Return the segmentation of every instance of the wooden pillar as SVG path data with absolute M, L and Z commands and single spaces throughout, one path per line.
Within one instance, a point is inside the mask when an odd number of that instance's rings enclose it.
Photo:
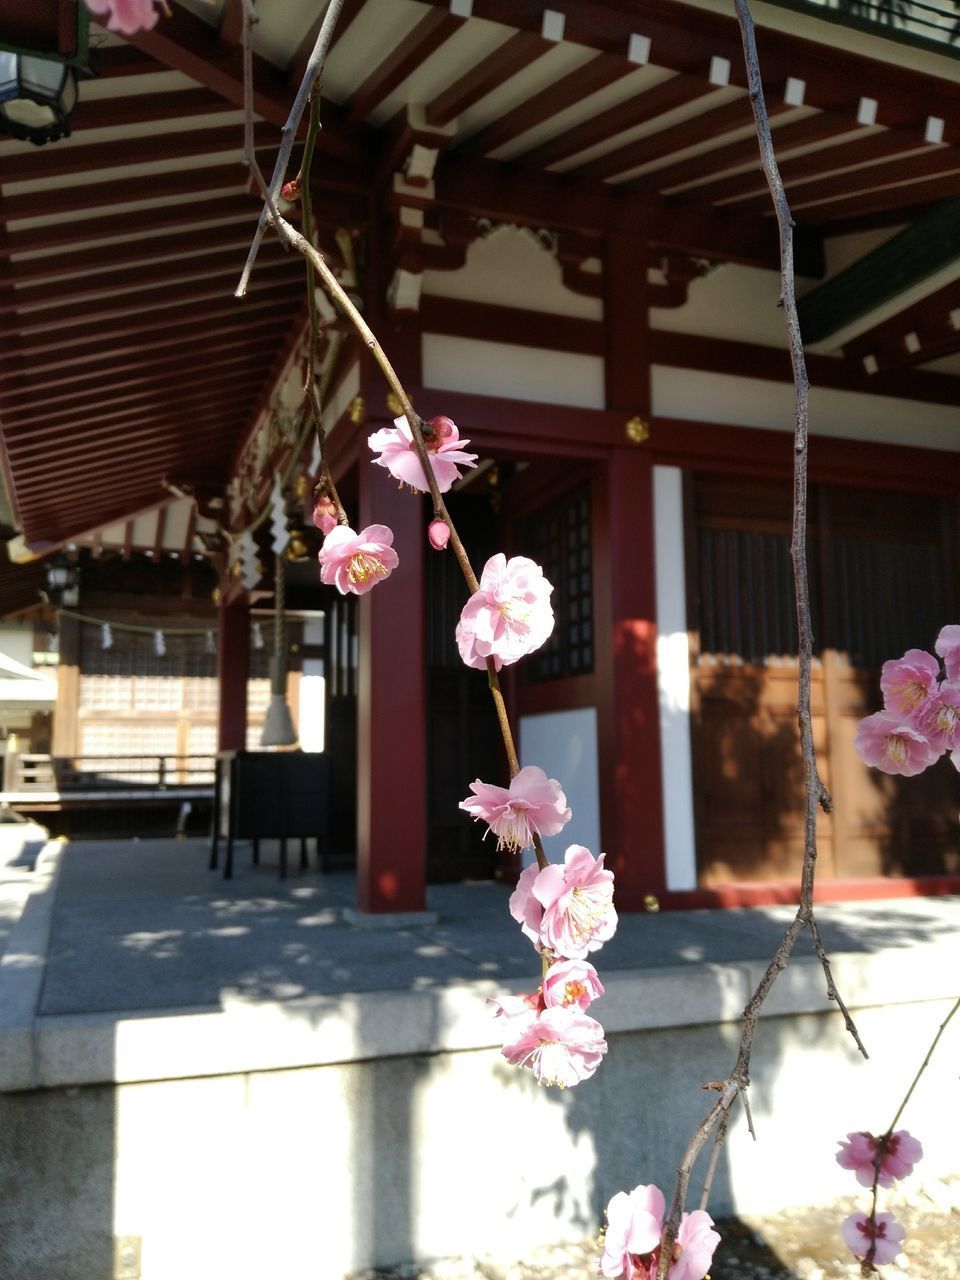
M 359 615 L 357 811 L 358 909 L 371 913 L 421 911 L 425 905 L 426 867 L 426 746 L 423 566 L 427 518 L 422 499 L 398 488 L 394 480 L 380 469 L 362 464 L 359 470 L 359 530 L 377 522 L 392 528 L 400 563 L 388 579 L 360 598 Z
M 624 413 L 624 446 L 612 451 L 596 494 L 594 525 L 599 654 L 609 655 L 599 674 L 599 752 L 603 838 L 608 864 L 617 874 L 617 900 L 622 909 L 641 909 L 646 895 L 658 895 L 666 885 L 658 689 L 652 456 L 642 439 L 651 409 L 646 268 L 647 246 L 643 237 L 623 234 L 608 237 L 604 270 L 606 406 Z
M 57 673 L 57 697 L 54 717 L 51 753 L 56 756 L 75 756 L 79 749 L 78 715 L 79 699 L 80 625 L 78 620 L 67 615 L 61 615 L 59 621 L 59 651 Z
M 245 749 L 246 742 L 247 696 L 250 643 L 249 611 L 247 602 L 244 598 L 232 603 L 220 602 L 218 618 L 218 666 L 219 688 L 218 723 L 218 751 Z

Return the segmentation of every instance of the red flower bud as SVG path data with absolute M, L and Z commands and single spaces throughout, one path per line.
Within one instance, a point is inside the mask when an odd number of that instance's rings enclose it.
M 285 200 L 290 201 L 298 200 L 300 197 L 301 183 L 299 177 L 285 183 L 281 189 L 281 195 Z

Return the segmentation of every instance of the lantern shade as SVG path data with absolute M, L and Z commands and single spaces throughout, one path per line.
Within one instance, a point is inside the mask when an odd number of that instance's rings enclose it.
M 77 101 L 76 74 L 73 67 L 59 61 L 6 51 L 0 51 L 0 130 L 17 138 L 40 145 L 69 135 L 69 116 Z

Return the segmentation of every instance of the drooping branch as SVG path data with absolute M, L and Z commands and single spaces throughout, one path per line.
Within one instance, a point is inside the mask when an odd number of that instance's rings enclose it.
M 795 391 L 794 458 L 791 549 L 798 634 L 798 718 L 804 779 L 804 840 L 799 907 L 744 1010 L 737 1058 L 729 1077 L 719 1085 L 715 1104 L 693 1134 L 679 1164 L 670 1209 L 664 1223 L 658 1271 L 659 1280 L 666 1279 L 693 1168 L 706 1143 L 714 1138 L 713 1165 L 725 1136 L 731 1109 L 738 1096 L 746 1101 L 753 1044 L 762 1005 L 788 961 L 799 935 L 808 929 L 825 976 L 828 997 L 836 1002 L 861 1054 L 867 1055 L 854 1023 L 837 990 L 815 918 L 813 903 L 817 854 L 817 811 L 831 812 L 832 802 L 817 769 L 811 715 L 811 676 L 813 640 L 806 553 L 809 385 L 796 303 L 794 271 L 793 222 L 776 158 L 764 97 L 753 23 L 747 0 L 734 0 L 743 46 L 745 65 L 761 160 L 776 213 L 780 242 L 781 280 L 780 303 L 784 313 Z
M 273 202 L 278 199 L 299 126 L 316 84 L 318 84 L 334 30 L 342 8 L 343 0 L 330 0 L 288 118 L 282 129 L 282 139 L 269 186 Z M 251 272 L 269 221 L 269 206 L 265 204 L 235 293 L 237 297 L 245 296 Z M 245 93 L 252 93 L 252 67 L 244 65 Z M 245 51 L 245 60 L 251 60 L 248 47 Z M 246 10 L 251 0 L 244 0 Z M 249 31 L 246 37 L 249 46 Z

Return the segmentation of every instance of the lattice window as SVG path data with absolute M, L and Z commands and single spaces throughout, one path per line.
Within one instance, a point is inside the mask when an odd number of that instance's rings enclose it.
M 524 668 L 527 679 L 534 681 L 553 679 L 585 674 L 593 670 L 594 658 L 591 510 L 589 488 L 585 485 L 537 512 L 525 523 L 523 533 L 524 552 L 539 564 L 554 588 L 551 600 L 556 619 L 554 631 L 549 641 L 526 661 Z

